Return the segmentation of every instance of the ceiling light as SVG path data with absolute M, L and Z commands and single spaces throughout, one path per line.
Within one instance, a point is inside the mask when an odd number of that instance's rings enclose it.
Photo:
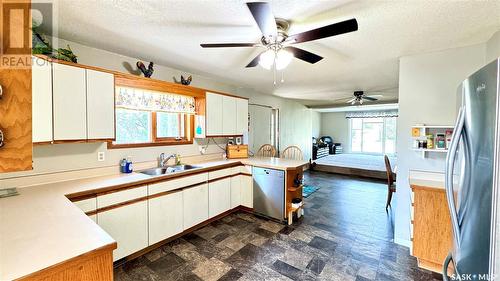
M 283 49 L 281 49 L 277 52 L 276 59 L 276 68 L 277 70 L 281 70 L 287 67 L 290 63 L 293 57 L 293 54 Z
M 274 50 L 270 49 L 268 49 L 268 50 L 261 54 L 260 57 L 259 61 L 259 65 L 268 70 L 274 65 L 276 54 Z

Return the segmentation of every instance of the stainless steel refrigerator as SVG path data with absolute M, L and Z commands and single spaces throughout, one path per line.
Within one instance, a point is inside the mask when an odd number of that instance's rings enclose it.
M 499 60 L 495 60 L 464 80 L 458 89 L 458 115 L 450 147 L 446 159 L 446 193 L 451 219 L 453 234 L 453 247 L 445 261 L 443 269 L 443 280 L 448 280 L 446 269 L 451 261 L 456 271 L 450 280 L 491 280 L 483 278 L 488 277 L 490 260 L 490 248 L 492 204 L 493 178 L 497 173 L 494 159 L 500 144 L 497 139 L 499 87 Z M 454 178 L 459 178 L 458 182 L 453 182 Z

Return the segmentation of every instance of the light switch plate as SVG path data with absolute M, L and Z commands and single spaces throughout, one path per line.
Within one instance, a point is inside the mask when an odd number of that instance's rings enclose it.
M 98 161 L 100 162 L 105 161 L 105 153 L 103 152 L 98 152 L 97 155 L 97 161 Z

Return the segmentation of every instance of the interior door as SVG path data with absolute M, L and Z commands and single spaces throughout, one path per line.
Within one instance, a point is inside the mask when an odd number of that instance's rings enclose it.
M 254 105 L 249 105 L 250 119 L 249 138 L 249 142 L 250 150 L 255 154 L 263 144 L 271 144 L 271 128 L 272 108 L 270 107 L 259 105 Z

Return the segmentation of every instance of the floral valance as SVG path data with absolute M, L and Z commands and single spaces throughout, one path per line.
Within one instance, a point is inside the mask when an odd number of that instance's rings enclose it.
M 347 119 L 354 118 L 375 118 L 394 117 L 398 117 L 398 110 L 387 110 L 385 111 L 364 111 L 350 112 L 346 112 L 346 117 Z
M 177 113 L 182 113 L 195 114 L 195 100 L 193 97 L 181 95 L 134 88 L 120 87 L 116 87 L 116 98 L 115 103 L 117 108 L 121 108 L 137 110 L 155 111 Z

